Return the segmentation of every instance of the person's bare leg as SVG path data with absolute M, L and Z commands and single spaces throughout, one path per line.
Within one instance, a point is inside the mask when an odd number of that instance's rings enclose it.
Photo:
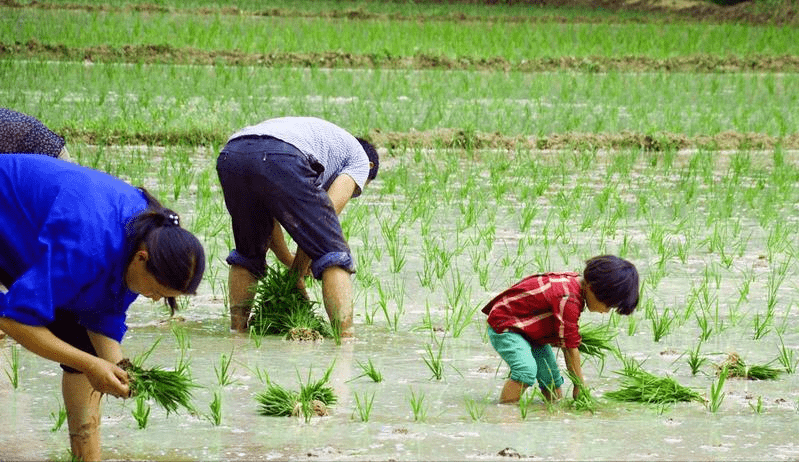
M 229 302 L 231 322 L 231 330 L 237 332 L 246 333 L 248 329 L 248 323 L 251 307 L 251 302 L 253 298 L 252 288 L 257 282 L 257 278 L 245 268 L 237 265 L 231 265 L 229 269 Z
M 101 461 L 100 436 L 100 405 L 101 393 L 95 391 L 84 374 L 64 372 L 62 379 L 62 391 L 66 408 L 71 450 L 74 457 L 79 460 L 88 461 Z
M 332 266 L 325 269 L 322 274 L 322 288 L 324 305 L 330 321 L 332 325 L 337 326 L 342 337 L 354 337 L 353 316 L 352 285 L 349 272 L 342 268 L 337 266 Z
M 546 389 L 542 389 L 542 394 L 545 400 L 549 402 L 554 402 L 560 400 L 562 397 L 562 392 L 561 387 L 554 388 L 554 392 L 550 392 L 550 390 Z
M 528 386 L 529 385 L 516 381 L 512 379 L 508 379 L 503 386 L 499 400 L 500 404 L 504 404 L 517 403 Z

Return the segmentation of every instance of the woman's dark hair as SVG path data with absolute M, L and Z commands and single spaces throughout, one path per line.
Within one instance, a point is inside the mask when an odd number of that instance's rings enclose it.
M 369 142 L 364 139 L 356 137 L 366 153 L 372 165 L 369 172 L 368 180 L 372 180 L 376 177 L 379 167 L 379 157 L 377 151 L 373 145 Z
M 204 249 L 198 239 L 190 232 L 180 227 L 179 217 L 177 213 L 162 206 L 159 201 L 143 188 L 139 188 L 148 202 L 148 207 L 130 220 L 126 225 L 127 234 L 131 247 L 128 263 L 129 265 L 143 243 L 150 255 L 145 267 L 160 284 L 185 294 L 194 294 L 202 279 L 205 267 Z M 175 297 L 166 297 L 165 302 L 174 314 L 176 307 Z
M 583 274 L 583 278 L 599 301 L 610 307 L 615 307 L 618 313 L 624 315 L 630 315 L 638 305 L 639 297 L 639 275 L 634 265 L 628 261 L 611 255 L 604 255 L 594 257 L 588 260 Z

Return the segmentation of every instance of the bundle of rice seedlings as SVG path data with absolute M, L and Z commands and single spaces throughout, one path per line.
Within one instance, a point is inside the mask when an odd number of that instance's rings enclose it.
M 132 362 L 128 359 L 124 359 L 117 364 L 128 372 L 130 379 L 129 385 L 131 392 L 131 396 L 135 396 L 141 399 L 151 399 L 166 410 L 167 415 L 181 407 L 193 413 L 195 408 L 191 405 L 192 396 L 192 389 L 198 387 L 193 381 L 189 373 L 187 364 L 182 364 L 175 370 L 168 370 L 158 367 L 146 369 L 141 366 L 141 361 Z
M 267 416 L 294 416 L 303 415 L 307 422 L 312 415 L 327 416 L 327 406 L 334 404 L 337 399 L 328 383 L 333 367 L 332 364 L 322 378 L 315 382 L 310 381 L 310 370 L 306 384 L 300 378 L 300 391 L 289 390 L 270 381 L 267 376 L 266 381 L 267 388 L 262 392 L 256 395 L 256 400 L 259 404 L 259 414 Z
M 581 353 L 585 355 L 594 357 L 603 360 L 607 352 L 615 353 L 616 349 L 612 342 L 618 333 L 611 331 L 609 325 L 595 325 L 591 323 L 587 323 L 579 327 L 579 332 L 582 340 L 578 348 Z
M 331 327 L 326 319 L 316 313 L 315 308 L 316 302 L 308 300 L 305 296 L 296 286 L 299 277 L 297 273 L 283 267 L 277 268 L 269 266 L 264 276 L 256 284 L 249 323 L 252 332 L 257 335 L 280 335 L 298 340 L 312 340 L 323 337 L 332 337 Z
M 681 385 L 669 377 L 658 377 L 642 369 L 639 364 L 634 367 L 627 367 L 622 371 L 616 373 L 623 375 L 622 388 L 605 394 L 606 397 L 619 401 L 630 402 L 639 402 L 651 404 L 669 404 L 679 402 L 704 401 L 699 393 Z
M 716 367 L 720 371 L 726 368 L 727 372 L 727 377 L 739 377 L 754 380 L 772 380 L 777 379 L 779 375 L 783 370 L 769 366 L 768 364 L 762 365 L 747 365 L 742 358 L 735 353 L 730 353 L 727 359 Z

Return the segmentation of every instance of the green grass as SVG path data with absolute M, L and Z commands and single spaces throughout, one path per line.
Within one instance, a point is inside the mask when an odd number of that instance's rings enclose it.
M 0 38 L 3 43 L 25 42 L 34 39 L 44 43 L 70 47 L 105 46 L 117 48 L 127 45 L 169 45 L 173 47 L 258 53 L 284 52 L 299 53 L 346 50 L 356 55 L 407 56 L 422 54 L 452 58 L 466 56 L 480 59 L 503 57 L 512 62 L 556 56 L 586 57 L 597 56 L 649 56 L 657 58 L 703 54 L 725 56 L 768 55 L 789 55 L 795 50 L 792 46 L 799 38 L 799 31 L 791 27 L 757 26 L 733 24 L 592 23 L 545 21 L 534 23 L 496 20 L 479 21 L 479 28 L 471 21 L 414 21 L 375 19 L 353 21 L 344 17 L 281 17 L 211 14 L 203 15 L 167 12 L 103 11 L 6 9 L 0 19 Z
M 360 135 L 378 129 L 384 132 L 437 131 L 448 128 L 469 129 L 474 133 L 499 133 L 505 136 L 543 137 L 565 133 L 619 134 L 627 131 L 644 134 L 672 133 L 685 136 L 712 135 L 732 131 L 782 137 L 795 132 L 799 117 L 787 108 L 799 105 L 799 94 L 785 90 L 799 86 L 799 75 L 627 73 L 611 72 L 602 75 L 558 72 L 544 74 L 387 70 L 321 70 L 290 68 L 256 68 L 209 66 L 135 65 L 95 64 L 89 68 L 79 63 L 42 63 L 0 59 L 0 69 L 6 77 L 0 87 L 5 106 L 35 114 L 55 131 L 63 132 L 72 143 L 81 140 L 158 145 L 222 145 L 231 133 L 270 115 L 311 114 L 330 119 Z

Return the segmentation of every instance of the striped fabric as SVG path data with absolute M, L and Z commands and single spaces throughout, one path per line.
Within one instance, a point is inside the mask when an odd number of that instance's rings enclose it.
M 481 310 L 488 315 L 488 323 L 498 334 L 510 330 L 524 335 L 531 343 L 552 345 L 558 347 L 577 348 L 581 340 L 578 329 L 578 321 L 585 304 L 582 294 L 579 274 L 572 272 L 536 274 L 529 276 L 498 295 Z

